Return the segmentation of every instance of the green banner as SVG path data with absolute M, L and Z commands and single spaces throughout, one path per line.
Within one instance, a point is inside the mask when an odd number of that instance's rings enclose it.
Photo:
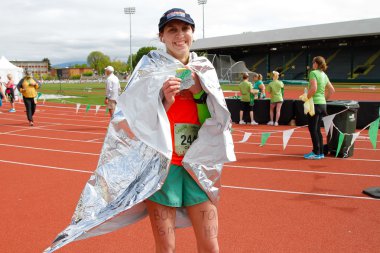
M 344 138 L 344 134 L 340 132 L 339 132 L 338 147 L 337 145 L 336 156 L 334 157 L 337 157 L 340 151 Z
M 368 131 L 370 141 L 371 141 L 373 148 L 376 149 L 377 143 L 378 134 L 379 122 L 380 118 L 376 119 L 378 120 L 373 121 L 370 125 L 369 132 Z
M 271 134 L 272 133 L 262 133 L 261 138 L 261 145 L 259 146 L 264 146 L 266 143 Z

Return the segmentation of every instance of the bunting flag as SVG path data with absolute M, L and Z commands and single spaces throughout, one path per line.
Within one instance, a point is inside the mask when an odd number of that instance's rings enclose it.
M 290 129 L 290 130 L 283 131 L 283 149 L 284 151 L 290 138 L 294 132 L 294 129 Z
M 361 132 L 357 132 L 352 134 L 351 145 L 352 146 L 358 137 L 359 137 L 360 133 Z
M 370 141 L 371 141 L 373 148 L 376 149 L 377 144 L 378 130 L 379 126 L 379 122 L 380 118 L 376 119 L 378 120 L 373 121 L 370 125 L 369 132 L 368 131 Z
M 107 107 L 106 106 L 105 114 L 107 114 L 109 112 L 109 108 Z
M 339 137 L 338 144 L 336 152 L 336 156 L 334 157 L 337 157 L 340 151 L 344 138 L 344 134 L 340 132 L 339 133 Z
M 96 105 L 95 112 L 95 114 L 97 114 L 100 108 L 100 105 Z
M 76 113 L 78 113 L 79 109 L 81 105 L 82 104 L 78 103 L 76 105 Z
M 90 109 L 91 105 L 89 103 L 86 107 L 86 114 Z
M 239 142 L 239 143 L 243 143 L 247 141 L 252 134 L 252 133 L 245 132 L 242 140 L 240 141 Z
M 38 100 L 41 96 L 43 94 L 40 92 L 36 93 L 38 94 L 37 97 Z
M 43 99 L 43 104 L 45 104 L 46 100 L 46 98 Z
M 271 134 L 272 133 L 262 133 L 261 138 L 261 142 L 260 146 L 264 146 L 266 143 Z
M 332 131 L 333 120 L 336 114 L 331 115 L 327 116 L 326 116 L 322 118 L 324 125 L 326 135 L 327 137 L 330 131 L 331 129 Z

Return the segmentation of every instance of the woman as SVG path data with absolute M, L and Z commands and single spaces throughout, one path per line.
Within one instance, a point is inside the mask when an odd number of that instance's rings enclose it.
M 268 85 L 267 90 L 271 95 L 270 102 L 270 121 L 266 124 L 271 125 L 278 126 L 278 122 L 280 117 L 281 109 L 283 101 L 283 93 L 284 85 L 282 81 L 278 80 L 279 78 L 279 72 L 275 71 L 273 71 L 273 81 Z M 274 110 L 276 107 L 276 116 L 275 121 L 273 121 L 274 117 Z
M 30 70 L 26 70 L 26 74 L 25 78 L 21 79 L 17 86 L 18 90 L 22 93 L 23 97 L 23 99 L 26 109 L 27 118 L 30 126 L 34 126 L 33 116 L 35 112 L 36 108 L 36 104 L 34 99 L 37 97 L 37 91 L 36 91 L 39 87 L 39 83 L 33 77 L 32 71 Z
M 253 89 L 259 91 L 258 94 L 258 99 L 262 99 L 266 97 L 265 94 L 265 86 L 262 80 L 262 78 L 263 78 L 261 74 L 257 74 L 257 73 L 253 75 L 253 80 L 254 84 Z
M 7 74 L 8 82 L 6 85 L 6 94 L 8 97 L 9 101 L 11 104 L 11 110 L 10 108 L 9 112 L 16 112 L 15 107 L 15 102 L 14 104 L 15 98 L 14 89 L 15 87 L 12 74 Z
M 335 90 L 328 77 L 325 73 L 327 66 L 325 60 L 322 56 L 318 56 L 313 58 L 312 65 L 313 70 L 309 73 L 309 84 L 307 96 L 308 99 L 313 98 L 315 113 L 314 117 L 308 114 L 308 127 L 312 141 L 313 145 L 313 150 L 309 153 L 303 156 L 306 159 L 311 159 L 316 160 L 324 158 L 323 147 L 323 139 L 320 128 L 323 116 L 327 115 L 326 106 L 326 101 L 335 91 Z M 325 92 L 327 86 L 327 93 Z
M 243 121 L 244 112 L 249 112 L 251 123 L 251 125 L 258 125 L 258 123 L 254 120 L 254 116 L 253 107 L 254 99 L 251 100 L 251 96 L 254 96 L 254 91 L 252 88 L 252 83 L 248 81 L 249 77 L 249 73 L 243 73 L 243 81 L 239 84 L 239 88 L 241 96 L 240 103 L 240 119 L 239 124 L 245 124 L 244 119 Z

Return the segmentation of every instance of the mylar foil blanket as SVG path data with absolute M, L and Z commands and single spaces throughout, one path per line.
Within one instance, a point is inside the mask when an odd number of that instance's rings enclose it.
M 161 188 L 168 174 L 172 152 L 170 125 L 162 101 L 163 95 L 161 91 L 162 86 L 169 76 L 174 76 L 177 69 L 185 67 L 182 63 L 166 53 L 158 51 L 153 51 L 141 59 L 134 71 L 124 91 L 118 99 L 114 116 L 109 125 L 97 168 L 84 187 L 70 225 L 58 235 L 52 244 L 45 252 L 52 252 L 71 242 L 107 233 L 131 224 L 145 217 L 147 213 L 144 201 Z M 235 161 L 231 132 L 231 120 L 215 70 L 210 62 L 205 57 L 197 57 L 196 53 L 191 53 L 190 61 L 187 66 L 197 73 L 200 79 L 203 89 L 208 93 L 207 104 L 212 118 L 206 120 L 198 132 L 198 139 L 194 141 L 184 157 L 183 165 L 196 181 L 208 195 L 211 201 L 216 204 L 219 198 L 220 180 L 223 162 Z M 185 208 L 177 208 L 176 227 L 182 227 L 190 225 Z

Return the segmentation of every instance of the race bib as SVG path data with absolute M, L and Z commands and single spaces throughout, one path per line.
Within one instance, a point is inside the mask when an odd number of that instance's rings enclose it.
M 180 156 L 186 155 L 185 154 L 191 145 L 197 138 L 198 131 L 200 127 L 199 125 L 193 124 L 179 123 L 181 124 L 175 124 L 174 127 L 175 152 L 175 153 Z

